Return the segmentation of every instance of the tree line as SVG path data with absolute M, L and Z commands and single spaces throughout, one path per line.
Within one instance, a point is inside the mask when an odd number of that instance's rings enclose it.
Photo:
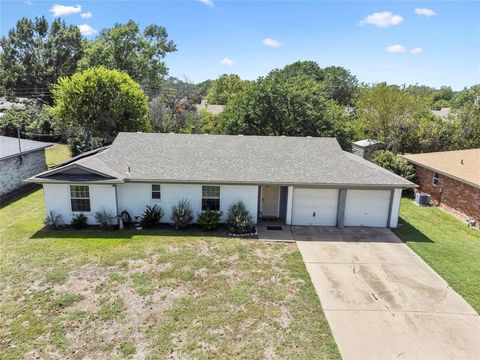
M 31 137 L 51 136 L 70 143 L 74 152 L 82 152 L 111 142 L 119 131 L 142 131 L 257 135 L 324 136 L 336 137 L 343 149 L 349 150 L 352 142 L 363 138 L 381 140 L 392 153 L 439 151 L 480 147 L 480 84 L 455 93 L 449 86 L 436 89 L 425 86 L 399 86 L 382 83 L 373 85 L 363 84 L 347 69 L 335 66 L 322 68 L 314 61 L 300 61 L 272 71 L 254 81 L 244 80 L 233 74 L 225 74 L 216 79 L 196 84 L 169 76 L 163 57 L 177 50 L 164 27 L 150 24 L 142 32 L 134 20 L 102 30 L 94 40 L 84 40 L 77 28 L 57 19 L 50 24 L 43 16 L 32 20 L 23 17 L 0 41 L 0 90 L 3 96 L 34 98 L 41 101 L 22 110 L 8 110 L 0 120 L 4 133 L 13 135 L 19 126 L 24 134 Z M 224 111 L 217 115 L 196 107 L 203 98 L 210 104 L 224 105 Z M 452 109 L 447 117 L 440 117 L 431 112 L 443 108 Z

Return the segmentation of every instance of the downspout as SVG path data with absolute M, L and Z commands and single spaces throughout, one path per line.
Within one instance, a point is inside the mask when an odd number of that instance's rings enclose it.
M 116 212 L 117 218 L 120 214 L 119 215 L 118 204 L 118 199 L 117 186 L 116 184 L 112 185 L 114 186 L 115 192 L 115 200 Z

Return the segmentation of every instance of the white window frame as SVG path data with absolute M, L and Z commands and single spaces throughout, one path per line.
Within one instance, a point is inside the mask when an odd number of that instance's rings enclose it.
M 157 201 L 161 200 L 161 194 L 162 190 L 161 188 L 161 184 L 151 184 L 151 199 Z M 153 196 L 154 193 L 158 193 L 159 195 L 159 197 L 157 198 Z M 158 190 L 154 190 L 154 186 L 158 186 Z
M 434 186 L 438 186 L 439 182 L 439 173 L 434 171 L 432 175 L 432 183 Z
M 209 210 L 209 209 L 204 208 L 204 201 L 202 200 L 218 200 L 218 210 L 212 210 L 211 208 L 210 210 L 219 212 L 221 208 L 221 187 L 218 185 L 202 185 L 202 196 L 201 207 L 202 211 L 206 211 Z M 206 188 L 213 188 L 218 188 L 218 196 L 214 195 L 206 194 L 209 196 L 205 196 Z
M 70 207 L 72 212 L 77 213 L 90 213 L 91 211 L 91 204 L 90 187 L 87 185 L 80 185 L 76 184 L 78 185 L 71 185 L 69 186 L 70 200 Z M 88 204 L 89 210 L 74 210 L 73 207 L 73 200 L 88 200 Z M 87 197 L 74 196 L 74 191 L 72 191 L 74 187 L 83 187 L 87 189 L 88 195 Z

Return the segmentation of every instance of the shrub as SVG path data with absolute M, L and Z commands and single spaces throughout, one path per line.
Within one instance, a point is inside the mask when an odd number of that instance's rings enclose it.
M 86 228 L 88 219 L 87 218 L 86 216 L 81 213 L 77 215 L 75 215 L 73 216 L 71 222 L 71 226 L 76 229 L 81 229 Z
M 159 223 L 161 219 L 164 215 L 164 211 L 161 207 L 157 205 L 152 205 L 154 206 L 147 205 L 145 210 L 143 213 L 140 221 L 142 225 L 154 225 Z
M 233 204 L 229 207 L 227 219 L 227 224 L 230 230 L 235 233 L 245 233 L 251 228 L 252 218 L 245 206 L 245 204 L 241 201 Z
M 384 150 L 380 150 L 373 153 L 371 160 L 374 163 L 412 182 L 415 178 L 415 168 L 404 159 L 396 155 L 389 151 Z
M 52 211 L 50 211 L 48 215 L 46 217 L 44 221 L 45 225 L 49 228 L 54 229 L 58 229 L 63 227 L 64 225 L 62 218 L 60 214 L 56 214 Z
M 184 228 L 190 224 L 193 220 L 194 215 L 193 214 L 193 209 L 192 209 L 189 201 L 183 198 L 178 204 L 173 206 L 172 209 L 171 219 L 172 219 L 176 227 L 176 229 L 180 229 Z
M 218 227 L 220 220 L 221 217 L 223 213 L 221 212 L 214 211 L 210 210 L 207 210 L 198 215 L 198 221 L 197 219 L 198 224 L 202 226 L 205 230 L 214 230 Z
M 112 223 L 112 215 L 104 209 L 100 210 L 102 211 L 98 211 L 94 213 L 94 217 L 97 223 L 98 222 L 99 223 L 100 227 L 105 228 L 111 225 Z

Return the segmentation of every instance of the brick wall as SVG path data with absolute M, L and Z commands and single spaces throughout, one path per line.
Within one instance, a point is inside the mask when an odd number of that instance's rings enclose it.
M 417 183 L 420 187 L 419 191 L 431 194 L 433 203 L 468 217 L 476 219 L 477 223 L 480 223 L 480 189 L 451 178 L 443 175 L 439 173 L 439 181 L 437 186 L 432 184 L 433 171 L 416 165 Z
M 0 160 L 0 197 L 15 190 L 25 185 L 24 180 L 41 172 L 46 170 L 45 153 L 44 149 L 19 156 Z

